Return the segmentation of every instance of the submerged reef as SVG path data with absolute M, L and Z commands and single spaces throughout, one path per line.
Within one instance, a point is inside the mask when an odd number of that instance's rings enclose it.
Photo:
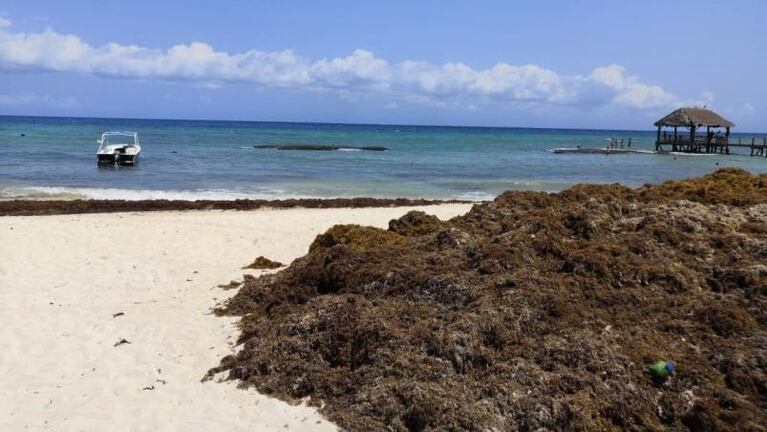
M 376 146 L 339 146 L 329 145 L 307 144 L 293 144 L 289 145 L 254 145 L 253 147 L 256 149 L 290 150 L 291 151 L 388 151 L 388 147 Z
M 755 176 L 738 169 L 723 169 L 705 177 L 634 189 L 615 185 L 580 185 L 560 193 L 506 192 L 490 203 L 477 204 L 465 215 L 444 222 L 417 211 L 391 222 L 388 230 L 351 225 L 336 226 L 317 237 L 307 254 L 280 272 L 246 280 L 235 295 L 216 312 L 241 317 L 240 351 L 223 359 L 206 377 L 222 376 L 291 402 L 307 399 L 344 430 L 459 430 L 482 431 L 550 430 L 607 431 L 636 430 L 766 430 L 767 405 L 767 175 Z M 648 365 L 673 364 L 661 381 L 648 374 Z

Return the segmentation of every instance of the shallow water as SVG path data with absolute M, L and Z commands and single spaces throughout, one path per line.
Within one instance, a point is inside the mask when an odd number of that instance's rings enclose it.
M 19 117 L 0 117 L 0 199 L 35 198 L 210 199 L 365 196 L 488 199 L 507 189 L 557 191 L 579 182 L 606 183 L 618 182 L 632 186 L 706 174 L 723 166 L 738 166 L 754 172 L 767 172 L 767 158 L 711 155 L 679 156 L 630 154 L 622 155 L 551 154 L 547 148 L 580 146 L 604 146 L 611 137 L 633 138 L 632 148 L 652 149 L 656 132 L 544 129 L 325 124 L 297 123 Z M 143 151 L 137 167 L 99 168 L 95 161 L 96 140 L 106 130 L 131 130 L 139 132 Z M 293 145 L 384 146 L 390 151 L 292 151 L 252 148 L 256 145 Z

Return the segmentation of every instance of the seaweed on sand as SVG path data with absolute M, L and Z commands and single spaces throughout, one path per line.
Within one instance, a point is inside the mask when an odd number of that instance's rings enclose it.
M 491 203 L 476 205 L 468 214 L 443 222 L 416 212 L 391 222 L 389 230 L 338 225 L 316 239 L 307 254 L 279 273 L 248 280 L 219 313 L 241 316 L 240 352 L 224 358 L 208 375 L 226 371 L 229 378 L 288 401 L 306 399 L 346 430 L 615 430 L 765 430 L 767 420 L 767 239 L 761 229 L 767 221 L 767 176 L 753 176 L 743 171 L 723 170 L 705 177 L 633 190 L 619 186 L 579 186 L 558 194 L 506 192 Z M 660 359 L 674 362 L 677 374 L 661 385 L 650 379 L 645 366 Z
M 435 205 L 449 203 L 466 203 L 466 201 L 449 201 L 397 198 L 393 199 L 360 197 L 356 198 L 304 199 L 269 200 L 243 199 L 218 201 L 212 200 L 185 201 L 181 200 L 141 200 L 137 201 L 115 200 L 22 200 L 0 201 L 0 216 L 42 215 L 150 211 L 222 210 L 238 210 L 243 211 L 267 208 L 345 208 L 382 207 Z
M 257 270 L 268 269 L 275 269 L 284 266 L 282 263 L 275 261 L 269 259 L 263 256 L 259 256 L 250 264 L 242 268 L 245 269 L 253 269 Z

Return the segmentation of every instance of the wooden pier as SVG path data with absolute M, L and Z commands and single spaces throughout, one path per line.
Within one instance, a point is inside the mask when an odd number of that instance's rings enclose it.
M 739 137 L 736 144 L 730 137 L 730 132 L 734 124 L 712 111 L 705 108 L 680 108 L 654 123 L 657 128 L 656 151 L 661 152 L 669 151 L 666 147 L 670 147 L 670 152 L 695 153 L 710 153 L 729 154 L 732 148 L 750 148 L 750 156 L 767 156 L 767 137 L 760 141 L 755 138 L 745 141 Z M 697 134 L 698 129 L 702 131 L 705 127 L 706 135 Z M 688 129 L 680 133 L 679 128 Z
M 753 137 L 750 144 L 743 144 L 744 148 L 746 146 L 750 147 L 750 156 L 763 156 L 767 157 L 767 138 L 764 138 L 761 144 L 757 144 L 757 140 Z M 739 143 L 735 146 L 741 146 L 741 140 L 739 137 Z
M 688 136 L 677 136 L 670 135 L 666 136 L 661 136 L 656 142 L 656 151 L 666 151 L 688 153 L 707 153 L 730 154 L 732 149 L 737 148 L 742 148 L 749 149 L 749 156 L 763 156 L 767 157 L 767 138 L 738 138 L 736 142 L 731 138 L 718 137 L 708 140 L 706 136 L 697 136 L 693 142 Z M 670 150 L 666 149 L 670 146 Z
M 624 148 L 630 149 L 632 145 L 632 138 L 631 137 L 627 138 L 610 138 L 610 142 L 607 148 L 610 149 L 625 149 Z

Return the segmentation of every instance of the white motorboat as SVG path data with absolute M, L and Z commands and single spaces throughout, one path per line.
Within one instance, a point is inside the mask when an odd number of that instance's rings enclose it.
M 101 165 L 135 165 L 138 161 L 141 149 L 137 132 L 109 132 L 104 132 L 98 141 L 99 145 L 97 152 L 98 163 Z

